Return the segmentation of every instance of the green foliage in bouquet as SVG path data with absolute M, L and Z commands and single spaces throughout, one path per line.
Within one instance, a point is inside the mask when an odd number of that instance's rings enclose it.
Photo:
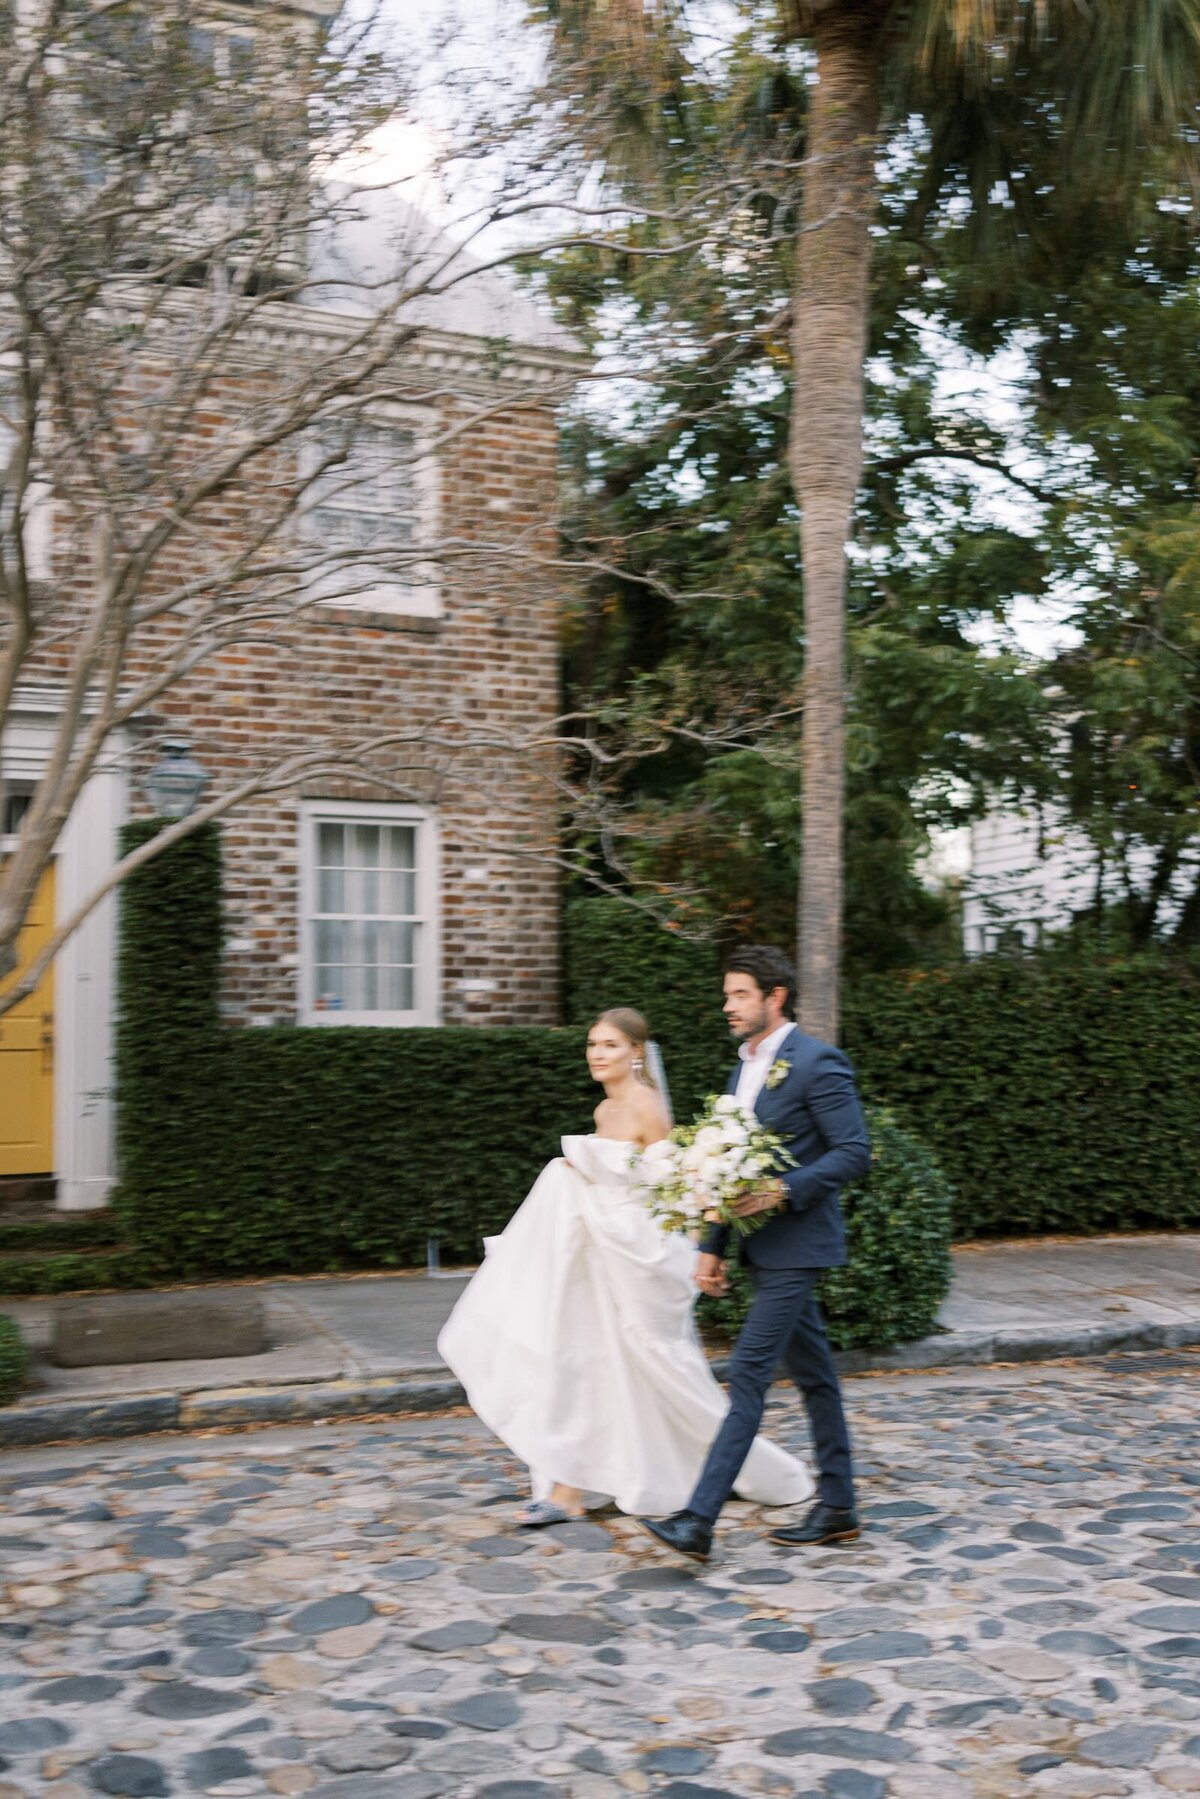
M 882 1108 L 868 1109 L 873 1161 L 866 1177 L 842 1195 L 847 1222 L 849 1261 L 844 1268 L 829 1270 L 821 1282 L 821 1299 L 831 1340 L 837 1349 L 866 1348 L 881 1349 L 929 1335 L 949 1286 L 952 1192 L 929 1150 Z M 751 1286 L 743 1270 L 730 1264 L 731 1291 L 720 1300 L 702 1299 L 698 1312 L 702 1328 L 712 1336 L 732 1337 L 740 1327 L 750 1303 Z

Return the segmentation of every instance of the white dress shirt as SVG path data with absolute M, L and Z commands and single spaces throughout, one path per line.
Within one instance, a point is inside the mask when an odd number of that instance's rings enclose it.
M 739 1048 L 741 1063 L 735 1093 L 736 1099 L 751 1112 L 765 1084 L 768 1073 L 786 1039 L 796 1027 L 789 1021 L 763 1039 L 753 1052 L 745 1042 Z

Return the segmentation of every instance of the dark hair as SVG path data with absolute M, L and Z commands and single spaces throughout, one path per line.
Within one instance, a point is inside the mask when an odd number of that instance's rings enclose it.
M 794 1021 L 798 979 L 794 965 L 779 949 L 763 945 L 752 945 L 741 948 L 730 955 L 725 964 L 725 973 L 749 974 L 765 997 L 775 989 L 781 987 L 786 990 L 783 1011 L 786 1018 Z

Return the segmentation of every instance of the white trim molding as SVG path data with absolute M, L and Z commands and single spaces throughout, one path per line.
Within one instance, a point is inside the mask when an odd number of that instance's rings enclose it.
M 60 950 L 55 971 L 54 1126 L 54 1170 L 57 1180 L 57 1208 L 70 1212 L 104 1207 L 115 1178 L 114 1033 L 117 900 L 114 892 L 101 902 Z M 111 868 L 116 858 L 117 834 L 127 810 L 127 781 L 120 743 L 112 743 L 78 800 L 56 849 L 55 922 L 69 915 Z M 52 689 L 41 688 L 17 694 L 3 745 L 3 774 L 8 781 L 35 782 L 47 768 L 53 748 L 59 700 Z

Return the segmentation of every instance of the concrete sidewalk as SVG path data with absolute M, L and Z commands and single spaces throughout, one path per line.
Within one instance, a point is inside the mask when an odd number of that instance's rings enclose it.
M 59 1369 L 45 1359 L 54 1300 L 0 1301 L 0 1309 L 15 1319 L 34 1354 L 27 1389 L 14 1405 L 0 1410 L 0 1446 L 384 1413 L 432 1411 L 463 1403 L 462 1391 L 436 1355 L 436 1336 L 468 1277 L 406 1274 L 255 1282 L 266 1298 L 271 1348 L 261 1355 L 189 1362 L 134 1364 L 91 1369 Z M 844 1373 L 1026 1360 L 1200 1344 L 1200 1234 L 1157 1235 L 965 1245 L 954 1251 L 954 1280 L 936 1335 L 889 1352 L 852 1351 L 838 1358 Z

